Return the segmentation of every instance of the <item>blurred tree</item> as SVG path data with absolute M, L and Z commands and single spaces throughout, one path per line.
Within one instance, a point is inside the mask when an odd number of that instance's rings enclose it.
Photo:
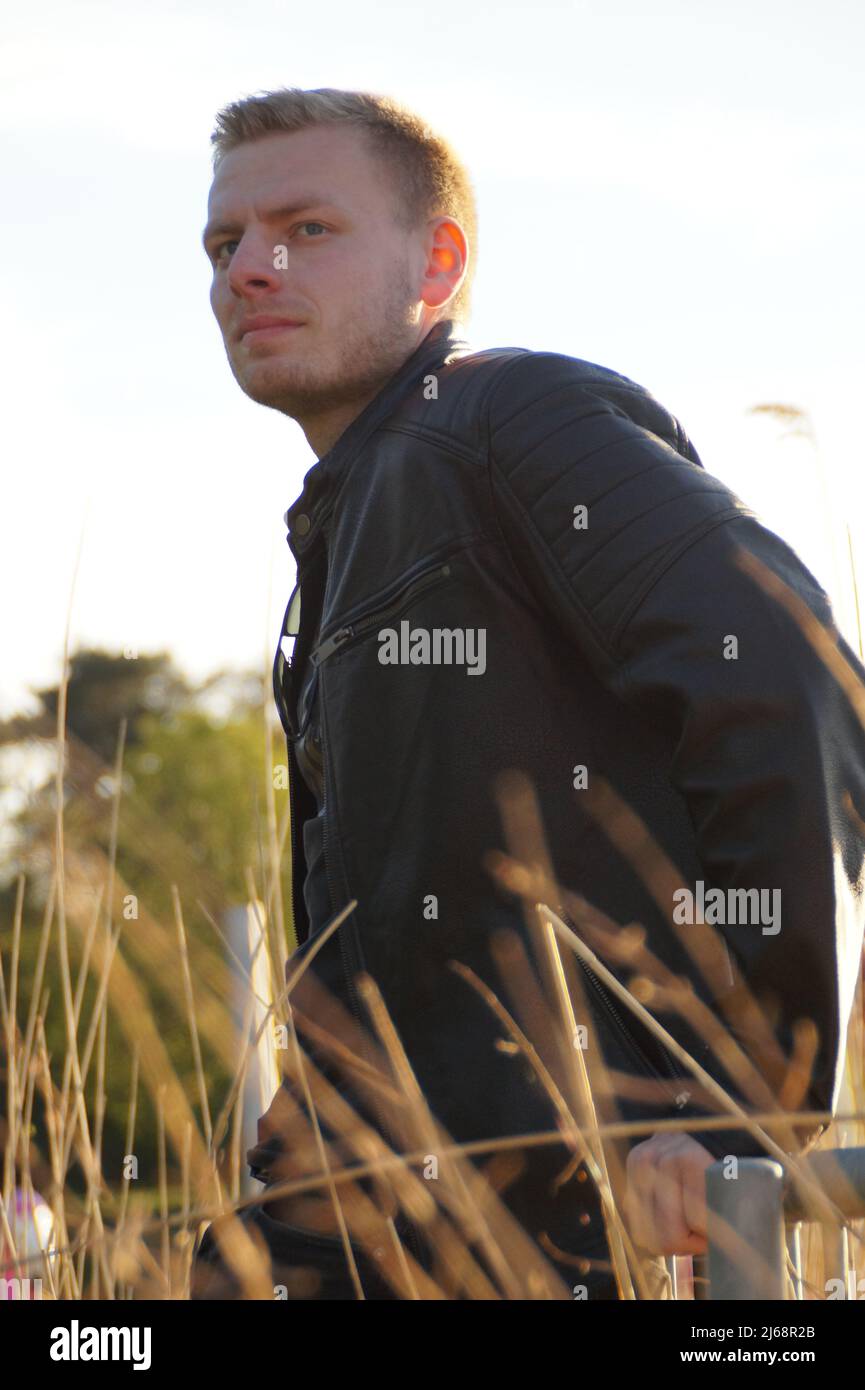
M 164 719 L 188 703 L 193 692 L 186 680 L 174 666 L 168 653 L 123 657 L 96 649 L 80 649 L 71 658 L 67 691 L 66 728 L 106 762 L 114 758 L 121 719 L 127 720 L 127 744 L 131 747 L 138 741 L 140 719 L 151 711 Z M 60 694 L 59 686 L 33 691 L 55 728 Z
M 222 944 L 213 929 L 228 907 L 248 900 L 247 876 L 251 869 L 257 894 L 273 912 L 290 899 L 290 865 L 280 852 L 278 887 L 272 885 L 267 793 L 285 753 L 281 731 L 271 741 L 273 767 L 265 768 L 266 741 L 261 679 L 253 673 L 220 672 L 198 687 L 190 686 L 165 653 L 132 658 L 87 649 L 71 657 L 67 694 L 63 788 L 64 849 L 67 869 L 67 914 L 79 930 L 68 933 L 74 972 L 81 957 L 81 935 L 100 901 L 100 930 L 122 926 L 119 947 L 145 991 L 161 1036 L 193 1107 L 198 1110 L 193 1051 L 179 987 L 181 976 L 172 888 L 176 884 L 187 933 L 197 1010 L 212 1010 L 231 998 L 231 977 Z M 16 874 L 26 875 L 18 1012 L 26 1018 L 41 925 L 55 857 L 56 775 L 50 771 L 14 814 L 14 833 L 4 848 L 3 889 L 0 893 L 0 943 L 5 959 L 11 940 Z M 107 1096 L 103 1148 L 106 1176 L 118 1173 L 123 1151 L 131 1063 L 126 1042 L 113 1020 L 109 1025 Z M 43 708 L 34 716 L 19 716 L 0 725 L 0 744 L 55 749 L 59 686 L 35 692 Z M 55 939 L 44 979 L 51 998 L 45 1023 L 49 1049 L 56 1059 L 66 1054 L 66 1036 Z M 142 1093 L 136 1148 L 143 1176 L 155 1162 L 155 1112 Z M 203 1038 L 202 1054 L 212 1113 L 217 1112 L 231 1079 Z M 85 993 L 78 1036 L 84 1036 L 96 991 L 91 979 Z M 218 719 L 203 706 L 213 695 L 228 713 Z M 280 824 L 286 814 L 285 790 L 274 791 Z M 134 915 L 125 920 L 124 897 L 135 897 Z M 114 908 L 107 901 L 112 851 Z M 95 1100 L 91 1070 L 87 1108 Z

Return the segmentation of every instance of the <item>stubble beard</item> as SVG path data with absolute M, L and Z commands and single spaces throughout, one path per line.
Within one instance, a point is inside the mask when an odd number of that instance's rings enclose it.
M 405 276 L 400 283 L 392 284 L 386 297 L 379 295 L 374 314 L 366 302 L 349 322 L 343 325 L 334 343 L 314 343 L 306 350 L 302 337 L 306 329 L 300 327 L 298 344 L 288 346 L 285 353 L 255 360 L 244 381 L 232 362 L 232 370 L 245 393 L 258 403 L 277 410 L 303 425 L 336 409 L 368 401 L 392 377 L 413 350 L 415 322 L 412 318 L 413 299 Z

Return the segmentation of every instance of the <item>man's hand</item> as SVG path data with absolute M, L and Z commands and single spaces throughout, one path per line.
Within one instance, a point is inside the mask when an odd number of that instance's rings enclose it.
M 706 1229 L 705 1170 L 716 1158 L 698 1142 L 686 1134 L 665 1133 L 655 1135 L 631 1149 L 627 1162 L 626 1214 L 632 1237 L 637 1244 L 655 1255 L 703 1255 L 707 1251 Z

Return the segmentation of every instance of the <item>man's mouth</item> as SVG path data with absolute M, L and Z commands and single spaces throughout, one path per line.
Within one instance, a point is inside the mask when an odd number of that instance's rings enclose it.
M 295 330 L 304 325 L 298 321 L 268 316 L 257 316 L 242 321 L 238 333 L 239 340 L 247 346 L 258 341 L 265 341 L 280 334 Z

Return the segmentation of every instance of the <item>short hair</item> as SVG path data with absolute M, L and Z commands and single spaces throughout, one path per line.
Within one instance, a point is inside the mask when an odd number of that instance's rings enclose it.
M 471 313 L 471 292 L 477 257 L 477 212 L 475 194 L 469 174 L 448 141 L 411 110 L 393 98 L 376 93 L 325 88 L 310 90 L 282 88 L 237 100 L 219 111 L 212 136 L 214 172 L 228 151 L 272 133 L 289 133 L 316 126 L 335 124 L 353 126 L 363 132 L 372 155 L 378 159 L 395 192 L 395 219 L 404 231 L 414 231 L 435 216 L 449 216 L 458 222 L 465 232 L 470 249 L 464 281 L 439 315 L 467 323 Z

